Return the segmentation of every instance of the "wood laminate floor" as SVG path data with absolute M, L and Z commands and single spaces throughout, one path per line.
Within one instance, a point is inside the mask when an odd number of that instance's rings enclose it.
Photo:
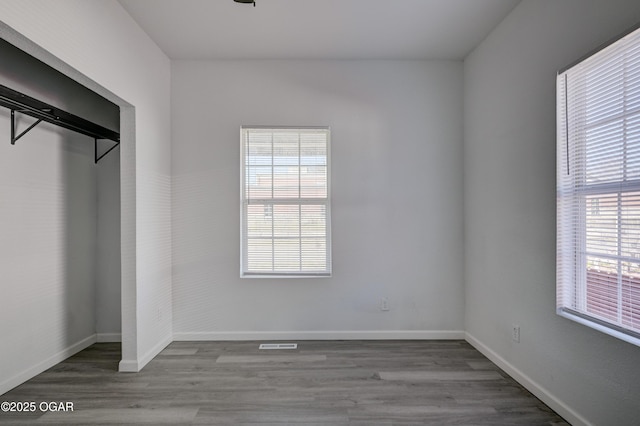
M 432 425 L 567 425 L 560 417 L 464 341 L 301 341 L 297 350 L 258 350 L 259 342 L 173 342 L 139 373 L 120 373 L 116 371 L 120 356 L 120 344 L 95 344 L 0 397 L 0 402 L 36 402 L 36 412 L 18 413 L 0 412 L 0 424 L 33 425 L 161 424 L 180 425 L 347 425 L 351 426 Z M 40 403 L 49 402 L 73 402 L 73 412 L 40 411 Z

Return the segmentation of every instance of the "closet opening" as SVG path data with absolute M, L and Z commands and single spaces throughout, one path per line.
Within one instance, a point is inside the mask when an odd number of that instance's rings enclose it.
M 122 308 L 123 294 L 135 293 L 135 274 L 122 266 L 125 256 L 135 261 L 135 235 L 121 236 L 123 228 L 135 229 L 135 108 L 1 22 L 0 23 L 0 178 L 0 254 L 4 256 L 3 279 L 6 291 L 0 317 L 4 324 L 19 324 L 21 332 L 3 335 L 7 350 L 3 355 L 3 365 L 11 379 L 1 385 L 9 388 L 40 372 L 22 366 L 36 366 L 43 370 L 95 342 L 123 342 L 120 354 L 135 353 L 135 323 L 131 320 L 135 307 Z

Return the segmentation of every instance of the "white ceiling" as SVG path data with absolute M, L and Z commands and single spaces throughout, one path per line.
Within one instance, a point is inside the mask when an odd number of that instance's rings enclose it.
M 491 30 L 515 7 L 519 0 L 256 0 L 256 6 L 236 3 L 232 0 L 119 0 L 126 10 L 171 59 L 462 59 L 489 34 Z

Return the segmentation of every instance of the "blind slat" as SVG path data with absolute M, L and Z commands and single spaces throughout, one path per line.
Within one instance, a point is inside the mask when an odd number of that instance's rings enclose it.
M 640 30 L 639 29 L 557 76 L 557 305 L 559 310 L 577 315 L 581 322 L 590 317 L 599 328 L 604 324 L 617 332 L 621 332 L 637 337 L 640 332 Z

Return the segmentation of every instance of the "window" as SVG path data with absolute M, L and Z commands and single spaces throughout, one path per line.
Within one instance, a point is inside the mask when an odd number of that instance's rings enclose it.
M 331 274 L 329 157 L 329 128 L 276 128 L 243 126 L 241 130 L 241 212 L 241 277 L 262 276 L 327 276 Z
M 557 308 L 559 314 L 640 346 L 640 30 L 636 30 L 558 74 L 557 83 L 558 142 L 557 149 Z

